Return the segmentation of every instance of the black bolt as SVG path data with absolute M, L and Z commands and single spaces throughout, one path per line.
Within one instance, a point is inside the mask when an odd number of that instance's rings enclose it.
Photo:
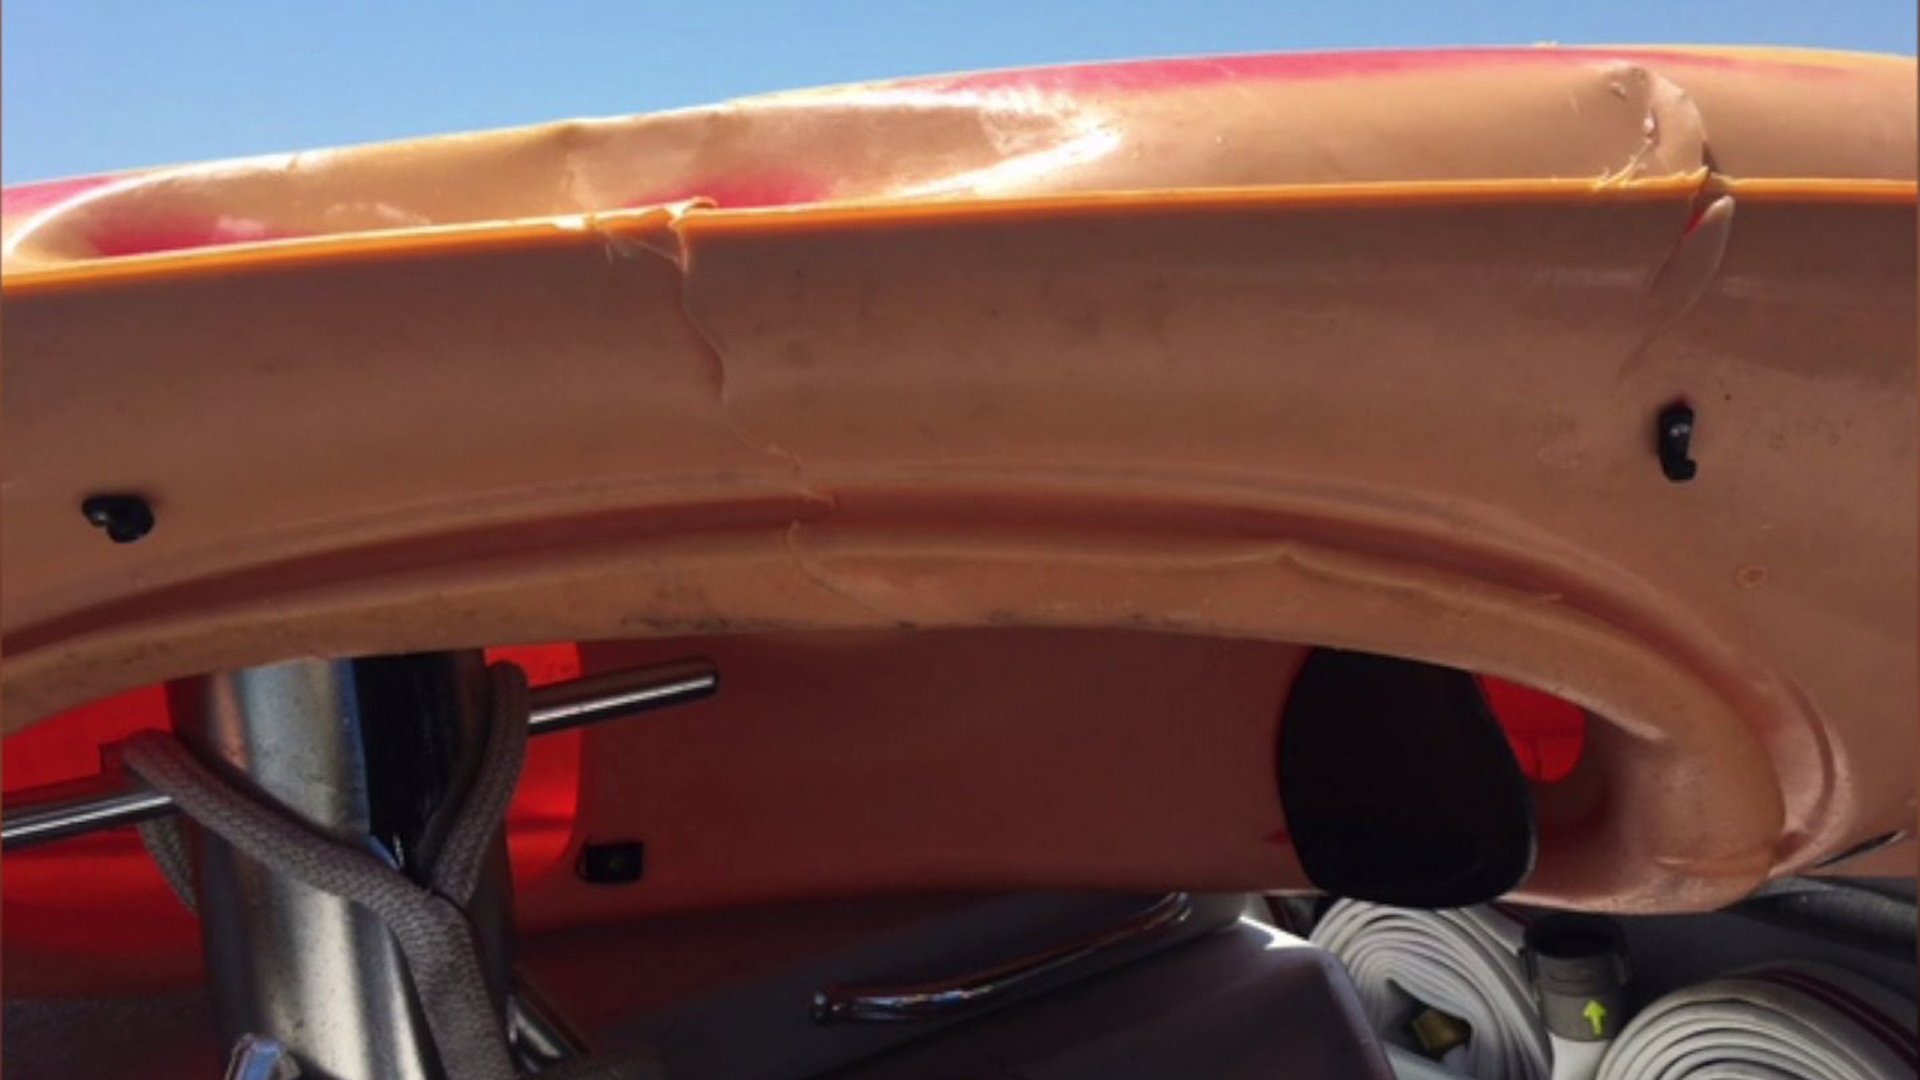
M 111 541 L 122 544 L 138 541 L 150 533 L 155 526 L 156 520 L 153 510 L 145 499 L 135 495 L 98 495 L 85 499 L 81 510 L 89 523 L 104 530 Z
M 1657 419 L 1656 448 L 1664 475 L 1672 482 L 1681 483 L 1692 480 L 1698 472 L 1697 463 L 1690 458 L 1690 441 L 1694 430 L 1695 416 L 1694 410 L 1683 402 L 1676 402 L 1662 410 Z

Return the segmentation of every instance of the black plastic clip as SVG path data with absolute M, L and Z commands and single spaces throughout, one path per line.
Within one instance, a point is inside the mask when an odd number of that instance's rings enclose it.
M 1698 465 L 1690 458 L 1690 443 L 1695 423 L 1695 411 L 1683 402 L 1675 402 L 1661 411 L 1657 419 L 1656 447 L 1663 473 L 1671 482 L 1682 483 L 1692 480 L 1697 475 Z
M 118 544 L 132 543 L 141 539 L 151 532 L 156 522 L 153 510 L 144 498 L 134 495 L 98 495 L 87 498 L 82 505 L 82 512 L 89 523 L 104 530 L 109 539 Z
M 605 885 L 634 883 L 644 876 L 645 858 L 644 843 L 639 841 L 619 841 L 606 843 L 588 843 L 581 850 L 576 866 L 577 875 L 586 883 Z

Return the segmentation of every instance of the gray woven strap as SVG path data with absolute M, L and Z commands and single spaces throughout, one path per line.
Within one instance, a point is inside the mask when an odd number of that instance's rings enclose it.
M 492 841 L 502 823 L 526 752 L 528 701 L 524 674 L 514 665 L 491 667 L 490 713 L 483 765 L 430 872 L 431 887 L 423 887 L 371 855 L 319 834 L 300 821 L 233 788 L 197 760 L 172 736 L 157 731 L 137 734 L 122 747 L 126 767 L 172 800 L 182 813 L 268 869 L 368 908 L 394 934 L 411 974 L 434 1044 L 449 1075 L 460 1080 L 511 1080 L 514 1076 L 503 1024 L 488 993 L 473 928 L 463 909 L 471 900 Z
M 169 815 L 137 823 L 136 829 L 149 855 L 153 858 L 174 895 L 189 911 L 197 913 L 197 904 L 193 889 L 192 867 L 186 837 L 179 817 Z

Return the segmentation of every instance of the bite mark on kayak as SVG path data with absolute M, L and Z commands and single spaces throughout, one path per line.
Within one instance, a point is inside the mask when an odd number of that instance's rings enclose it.
M 1722 263 L 1734 220 L 1735 200 L 1731 194 L 1716 194 L 1706 189 L 1669 256 L 1649 282 L 1648 292 L 1663 327 L 1684 315 L 1708 289 Z
M 802 538 L 803 520 L 795 520 L 789 524 L 784 536 L 786 549 L 794 564 L 809 581 L 826 593 L 845 601 L 865 612 L 879 616 L 886 622 L 899 623 L 903 621 L 903 612 L 885 608 L 862 595 L 859 591 L 836 579 L 831 572 L 810 554 Z
M 1664 261 L 1650 273 L 1645 290 L 1647 327 L 1619 370 L 1622 377 L 1645 367 L 1656 339 L 1685 316 L 1708 290 L 1718 275 L 1730 239 L 1736 202 L 1731 194 L 1723 193 L 1717 174 L 1708 174 L 1696 199 L 1695 209 Z
M 1624 169 L 1602 182 L 1633 179 L 1654 172 L 1690 174 L 1695 182 L 1692 213 L 1663 260 L 1649 271 L 1644 287 L 1646 327 L 1619 370 L 1622 377 L 1644 366 L 1654 340 L 1689 312 L 1716 279 L 1731 235 L 1735 203 L 1713 158 L 1704 118 L 1688 91 L 1671 80 L 1637 69 L 1611 72 L 1618 93 L 1634 87 L 1645 97 L 1644 144 Z
M 1706 171 L 1706 130 L 1704 120 L 1692 96 L 1678 84 L 1639 65 L 1618 63 L 1604 66 L 1598 70 L 1608 95 L 1625 103 L 1624 119 L 1637 125 L 1638 142 L 1628 160 L 1601 175 L 1599 185 L 1605 187 L 1646 178 L 1697 175 Z
M 837 503 L 831 493 L 817 486 L 807 477 L 805 464 L 794 452 L 772 440 L 752 433 L 739 423 L 732 411 L 723 336 L 696 315 L 689 301 L 689 282 L 697 261 L 683 227 L 691 212 L 712 207 L 714 202 L 703 197 L 642 211 L 643 218 L 636 228 L 625 213 L 588 217 L 605 242 L 609 262 L 633 258 L 661 258 L 676 268 L 676 300 L 683 320 L 697 341 L 708 366 L 708 376 L 722 425 L 735 440 L 752 451 L 781 461 L 792 475 L 800 496 L 829 508 Z

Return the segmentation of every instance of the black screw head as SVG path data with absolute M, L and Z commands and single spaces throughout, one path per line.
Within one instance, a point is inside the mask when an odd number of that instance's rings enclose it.
M 152 531 L 157 521 L 150 505 L 144 498 L 133 495 L 98 495 L 87 498 L 82 505 L 82 512 L 89 523 L 104 530 L 109 539 L 115 543 L 124 544 L 140 540 Z

